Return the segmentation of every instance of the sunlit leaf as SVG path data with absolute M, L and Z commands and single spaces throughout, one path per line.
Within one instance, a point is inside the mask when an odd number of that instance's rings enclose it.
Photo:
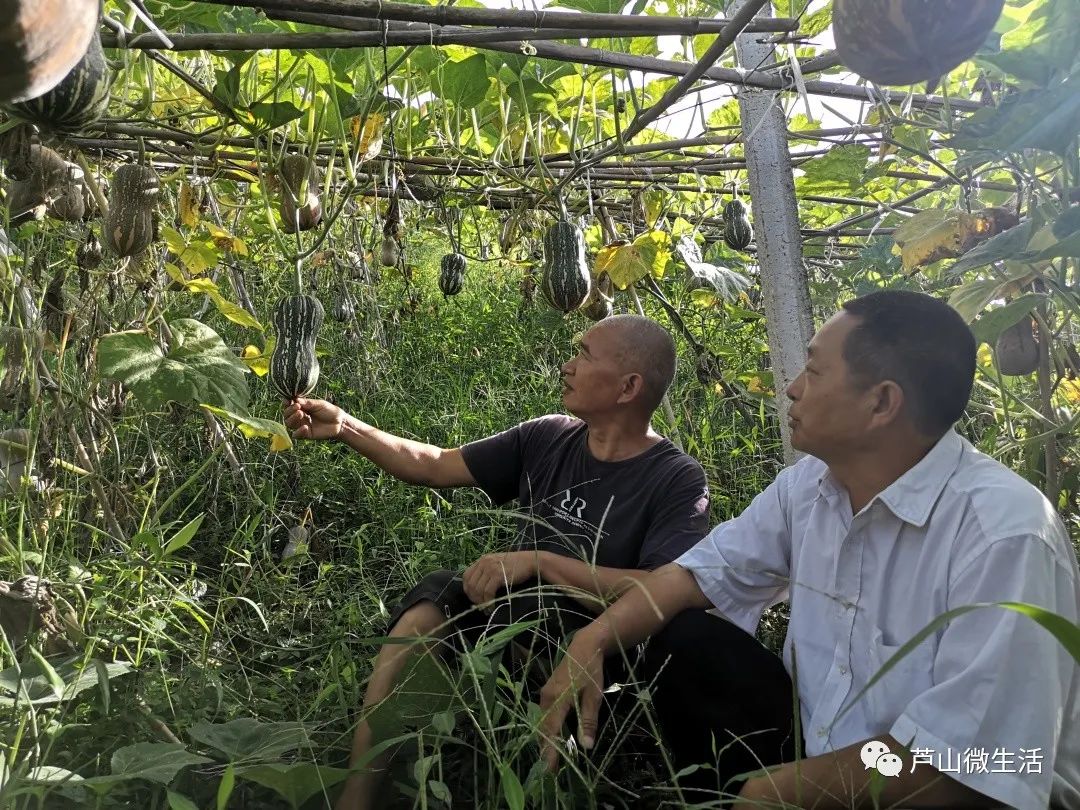
M 621 290 L 626 289 L 646 275 L 651 274 L 656 278 L 662 278 L 670 258 L 670 234 L 663 231 L 650 231 L 639 236 L 631 243 L 622 244 L 614 243 L 603 248 L 597 253 L 594 275 L 607 272 L 615 286 Z
M 202 407 L 216 416 L 235 425 L 246 438 L 271 438 L 271 450 L 275 452 L 291 449 L 292 441 L 284 425 L 279 422 L 260 418 L 209 405 L 203 403 Z
M 98 369 L 101 376 L 123 382 L 147 409 L 157 409 L 172 401 L 184 403 L 208 403 L 239 412 L 246 408 L 249 394 L 245 375 L 248 369 L 230 351 L 215 331 L 206 325 L 191 319 L 177 319 L 169 324 L 173 339 L 167 355 L 145 331 L 129 331 L 109 334 L 100 338 L 97 355 Z

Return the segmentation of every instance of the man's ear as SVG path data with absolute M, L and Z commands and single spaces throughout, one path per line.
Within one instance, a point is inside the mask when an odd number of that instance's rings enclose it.
M 893 380 L 885 380 L 874 385 L 870 393 L 873 398 L 871 416 L 871 427 L 883 427 L 893 423 L 900 418 L 905 406 L 905 396 L 902 387 Z
M 638 373 L 631 373 L 624 376 L 622 388 L 618 401 L 619 404 L 623 404 L 628 403 L 640 397 L 643 393 L 645 382 L 643 376 Z

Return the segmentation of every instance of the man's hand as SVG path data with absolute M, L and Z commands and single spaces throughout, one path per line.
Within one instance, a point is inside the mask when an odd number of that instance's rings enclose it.
M 324 400 L 299 398 L 287 405 L 284 411 L 284 423 L 295 438 L 308 439 L 336 439 L 340 437 L 348 416 L 344 410 Z
M 471 602 L 478 605 L 491 601 L 504 586 L 508 588 L 537 577 L 539 572 L 539 553 L 534 551 L 519 551 L 515 552 L 488 554 L 481 557 L 464 572 L 463 579 L 464 590 Z
M 577 708 L 578 720 L 578 739 L 583 749 L 591 749 L 595 742 L 603 688 L 603 656 L 601 647 L 589 642 L 584 630 L 578 633 L 560 664 L 542 688 L 540 694 L 540 706 L 544 713 L 540 727 L 541 741 L 541 756 L 547 768 L 553 771 L 558 767 L 560 738 L 566 718 L 571 708 Z

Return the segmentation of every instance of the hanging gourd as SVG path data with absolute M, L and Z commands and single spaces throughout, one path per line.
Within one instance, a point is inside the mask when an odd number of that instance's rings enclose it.
M 744 251 L 753 240 L 753 228 L 749 216 L 749 211 L 745 203 L 738 199 L 733 199 L 724 206 L 723 213 L 723 220 L 724 224 L 723 237 L 726 244 L 734 250 Z
M 285 400 L 291 401 L 309 394 L 315 387 L 319 378 L 320 366 L 315 350 L 316 338 L 324 319 L 324 310 L 320 301 L 313 296 L 301 294 L 284 296 L 277 304 L 272 318 L 276 334 L 276 341 L 269 368 L 268 379 L 275 391 Z
M 613 284 L 609 275 L 605 272 L 599 275 L 582 310 L 585 315 L 592 321 L 597 322 L 613 314 Z
M 457 295 L 463 287 L 464 276 L 467 265 L 467 257 L 457 252 L 444 255 L 441 260 L 438 285 L 445 298 Z
M 150 166 L 134 164 L 124 164 L 117 169 L 112 179 L 108 215 L 104 218 L 102 228 L 102 239 L 107 248 L 119 257 L 135 256 L 143 252 L 154 239 L 154 218 L 159 187 L 159 178 Z
M 282 158 L 278 172 L 281 188 L 280 212 L 283 231 L 289 234 L 309 230 L 317 226 L 321 220 L 322 214 L 319 173 L 314 161 L 303 156 L 289 154 Z
M 6 105 L 5 109 L 13 115 L 36 125 L 41 128 L 67 134 L 80 132 L 101 118 L 108 105 L 111 75 L 106 63 L 99 36 L 95 33 L 90 39 L 88 48 L 64 78 L 47 92 L 27 100 Z
M 591 279 L 587 263 L 584 236 L 581 229 L 564 219 L 551 226 L 545 233 L 543 239 L 543 272 L 541 288 L 546 298 L 553 307 L 565 313 L 575 310 L 582 306 L 588 297 L 591 287 Z
M 1033 333 L 1033 319 L 1026 315 L 1020 321 L 1004 330 L 996 340 L 994 350 L 994 359 L 1000 373 L 1007 376 L 1026 376 L 1036 371 L 1039 360 L 1039 344 Z
M 886 85 L 905 85 L 936 80 L 976 54 L 992 31 L 1003 9 L 1004 0 L 834 0 L 832 16 L 833 33 L 837 50 L 845 66 L 869 81 Z
M 19 102 L 35 98 L 49 91 L 65 78 L 85 54 L 96 31 L 100 14 L 99 0 L 0 0 L 0 73 L 0 103 Z

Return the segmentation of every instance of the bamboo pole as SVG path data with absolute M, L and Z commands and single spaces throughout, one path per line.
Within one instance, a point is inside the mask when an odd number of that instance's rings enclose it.
M 343 17 L 428 23 L 438 25 L 479 25 L 509 27 L 584 29 L 593 27 L 624 32 L 636 32 L 643 23 L 662 18 L 614 13 L 580 13 L 568 11 L 471 8 L 443 5 L 433 6 L 377 0 L 303 0 L 303 11 Z M 719 33 L 729 22 L 725 19 L 691 17 L 673 18 L 667 33 L 698 34 Z M 293 12 L 297 10 L 298 0 L 201 0 L 205 3 L 230 6 L 244 6 L 265 11 Z M 751 31 L 780 33 L 797 30 L 798 20 L 790 18 L 778 18 L 757 24 Z

